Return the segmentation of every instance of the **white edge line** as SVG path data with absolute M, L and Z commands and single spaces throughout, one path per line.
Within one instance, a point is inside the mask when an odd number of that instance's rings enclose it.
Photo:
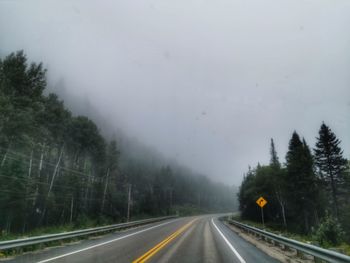
M 68 253 L 64 254 L 54 257 L 50 258 L 40 261 L 37 262 L 39 263 L 43 263 L 48 262 L 61 258 L 68 256 L 85 251 L 91 249 L 108 244 L 125 238 L 139 234 L 158 227 L 159 227 L 173 222 L 177 220 L 174 220 L 167 222 L 154 226 L 138 231 L 121 237 L 104 242 L 94 245 L 78 250 Z
M 246 263 L 246 262 L 237 251 L 227 239 L 224 235 L 216 225 L 214 222 L 213 218 L 211 219 L 212 223 L 218 232 L 224 240 L 229 247 L 233 252 L 237 258 L 238 258 L 241 263 Z

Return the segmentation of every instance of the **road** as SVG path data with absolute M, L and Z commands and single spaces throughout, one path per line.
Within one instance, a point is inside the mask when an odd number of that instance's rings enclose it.
M 6 262 L 47 262 L 68 263 L 77 262 L 82 263 L 131 262 L 135 263 L 148 262 L 179 262 L 183 263 L 190 262 L 233 262 L 242 263 L 257 262 L 261 263 L 270 262 L 278 262 L 262 252 L 252 245 L 241 238 L 220 221 L 213 215 L 204 215 L 206 216 L 189 217 L 173 219 L 106 235 L 95 239 L 84 240 L 82 242 L 61 247 L 52 248 L 38 252 L 25 254 Z

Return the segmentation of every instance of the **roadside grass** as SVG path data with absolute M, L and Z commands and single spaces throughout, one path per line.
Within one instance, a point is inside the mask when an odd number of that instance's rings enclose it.
M 283 236 L 292 239 L 302 242 L 318 246 L 338 252 L 342 253 L 346 255 L 350 256 L 350 244 L 344 242 L 341 244 L 337 246 L 333 246 L 325 245 L 321 246 L 315 239 L 313 235 L 309 234 L 310 235 L 304 235 L 290 232 L 284 229 L 281 229 L 281 226 L 279 225 L 269 223 L 265 223 L 265 230 L 275 234 Z M 232 215 L 231 219 L 260 229 L 264 229 L 262 223 L 257 222 L 248 220 L 244 220 L 240 218 L 240 215 Z

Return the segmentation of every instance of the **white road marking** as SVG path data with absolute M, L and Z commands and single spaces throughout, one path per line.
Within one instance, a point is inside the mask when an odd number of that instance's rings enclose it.
M 241 263 L 246 263 L 246 262 L 237 251 L 228 240 L 216 225 L 214 222 L 213 218 L 211 219 L 212 223 L 218 232 L 224 240 L 229 247 L 233 252 L 237 258 L 238 258 Z
M 108 244 L 125 238 L 139 234 L 150 230 L 176 221 L 177 220 L 174 220 L 167 222 L 138 231 L 115 239 L 104 242 L 94 245 L 78 250 L 68 253 L 64 254 L 54 257 L 37 262 L 39 263 L 43 263 L 48 262 L 61 258 L 68 256 L 85 251 L 91 249 Z

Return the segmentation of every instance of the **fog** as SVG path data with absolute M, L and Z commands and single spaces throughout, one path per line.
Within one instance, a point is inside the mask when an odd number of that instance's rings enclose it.
M 274 138 L 279 157 L 283 162 L 291 134 L 295 129 L 313 148 L 321 121 L 325 121 L 342 141 L 345 157 L 350 159 L 350 4 L 348 0 L 273 1 L 227 0 L 192 0 L 97 1 L 0 1 L 0 55 L 4 56 L 13 51 L 23 49 L 30 60 L 43 62 L 48 71 L 49 86 L 57 92 L 86 101 L 115 129 L 119 129 L 156 149 L 164 155 L 218 181 L 238 185 L 248 166 L 269 162 L 269 138 Z

